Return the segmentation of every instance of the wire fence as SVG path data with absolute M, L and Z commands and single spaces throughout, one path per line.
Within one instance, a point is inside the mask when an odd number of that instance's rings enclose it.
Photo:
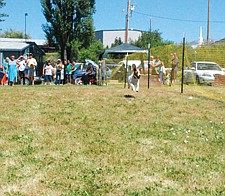
M 185 44 L 184 61 L 184 69 L 187 70 L 191 70 L 191 64 L 194 62 L 204 61 L 209 62 L 214 62 L 218 64 L 224 71 L 225 69 L 225 43 L 215 43 L 208 46 L 193 46 L 189 44 Z M 181 44 L 170 44 L 172 45 L 168 45 L 152 48 L 151 51 L 151 56 L 157 57 L 159 56 L 164 63 L 165 67 L 169 69 L 171 66 L 172 58 L 171 54 L 173 53 L 177 53 L 177 55 L 180 61 L 178 69 L 178 76 L 177 80 L 179 85 L 182 81 L 182 61 L 183 45 Z M 119 68 L 114 69 L 113 74 L 113 79 L 117 79 L 121 81 L 123 81 L 125 76 L 124 71 L 124 66 Z M 148 54 L 133 54 L 128 56 L 129 60 L 140 60 L 141 62 L 145 62 L 148 58 Z M 216 84 L 222 84 L 219 86 L 225 86 L 224 78 L 217 78 Z M 192 73 L 191 72 L 191 76 L 193 80 L 192 84 L 197 85 L 199 85 L 199 81 L 196 80 L 196 76 Z M 153 81 L 155 83 L 152 83 L 158 86 L 158 83 Z M 155 75 L 154 77 L 151 77 L 151 79 L 156 79 Z M 206 81 L 206 84 L 208 84 L 212 85 L 212 83 L 207 83 Z M 145 70 L 144 74 L 146 75 L 147 73 Z M 146 82 L 146 77 L 145 80 Z

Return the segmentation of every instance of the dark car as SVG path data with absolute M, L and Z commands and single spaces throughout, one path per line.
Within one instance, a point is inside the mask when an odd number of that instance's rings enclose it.
M 82 76 L 86 73 L 86 69 L 87 70 L 89 65 L 87 64 L 91 63 L 93 65 L 94 69 L 94 70 L 98 69 L 98 65 L 92 61 L 90 60 L 84 60 L 87 62 L 83 63 L 79 63 L 79 68 L 77 69 L 79 69 L 78 73 L 75 74 L 76 77 L 75 82 L 77 84 L 81 84 L 83 83 L 82 78 Z M 93 72 L 93 74 L 90 74 L 90 78 L 89 79 L 91 84 L 97 84 L 96 76 L 96 72 Z

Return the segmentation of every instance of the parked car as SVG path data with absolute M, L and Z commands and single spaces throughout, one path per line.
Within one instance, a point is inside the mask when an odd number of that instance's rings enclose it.
M 188 84 L 190 83 L 207 84 L 211 85 L 214 81 L 215 79 L 215 75 L 225 75 L 225 73 L 217 63 L 213 62 L 210 62 L 200 61 L 198 62 L 192 62 L 190 65 L 190 69 L 188 69 L 184 70 L 184 83 Z

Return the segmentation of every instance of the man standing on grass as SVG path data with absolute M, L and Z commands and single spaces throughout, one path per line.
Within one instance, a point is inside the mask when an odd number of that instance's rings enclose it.
M 37 62 L 35 58 L 33 58 L 33 54 L 31 53 L 30 52 L 27 60 L 27 63 L 28 69 L 30 84 L 33 85 L 34 85 L 34 77 L 35 67 L 37 66 Z
M 170 78 L 170 85 L 174 84 L 175 86 L 176 82 L 178 69 L 179 60 L 176 53 L 173 53 L 172 56 L 172 68 Z

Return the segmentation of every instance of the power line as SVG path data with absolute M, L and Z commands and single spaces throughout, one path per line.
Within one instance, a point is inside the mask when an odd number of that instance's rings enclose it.
M 135 11 L 132 11 L 135 13 L 140 15 L 144 15 L 150 17 L 163 19 L 168 20 L 178 21 L 185 22 L 200 23 L 205 23 L 208 21 L 198 20 L 190 20 L 182 19 L 174 18 L 159 16 L 148 14 L 143 13 Z M 209 21 L 212 23 L 225 23 L 225 21 Z

